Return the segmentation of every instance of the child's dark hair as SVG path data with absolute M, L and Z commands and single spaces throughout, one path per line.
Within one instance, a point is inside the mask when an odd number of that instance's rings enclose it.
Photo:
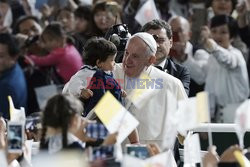
M 74 12 L 75 18 L 80 18 L 81 20 L 83 19 L 87 21 L 88 21 L 87 28 L 84 32 L 81 33 L 83 33 L 87 36 L 92 36 L 92 29 L 93 25 L 92 18 L 92 10 L 91 6 L 87 5 L 81 5 L 83 6 L 79 6 Z
M 82 18 L 88 21 L 91 21 L 92 15 L 91 6 L 85 5 L 81 5 L 83 6 L 79 6 L 74 12 L 75 17 Z
M 43 31 L 42 35 L 44 34 L 48 35 L 51 39 L 57 38 L 61 38 L 66 36 L 66 33 L 62 26 L 59 22 L 53 22 L 51 23 L 45 27 L 44 31 Z
M 224 15 L 217 15 L 215 16 L 211 19 L 210 28 L 212 28 L 220 26 L 226 24 L 228 27 L 230 35 L 230 39 L 235 38 L 233 37 L 237 36 L 238 32 L 238 26 L 236 20 L 230 16 Z
M 48 35 L 52 41 L 54 39 L 65 38 L 67 43 L 72 44 L 74 44 L 74 40 L 69 36 L 67 34 L 65 30 L 64 30 L 62 25 L 60 24 L 62 23 L 57 22 L 53 22 L 51 23 L 45 27 L 44 31 L 43 32 L 41 37 L 43 37 L 44 34 Z
M 18 43 L 17 39 L 14 37 L 15 36 L 9 33 L 0 33 L 0 44 L 5 45 L 8 47 L 8 52 L 11 57 L 17 57 L 20 49 Z
M 49 99 L 43 112 L 42 127 L 43 127 L 40 148 L 42 149 L 46 148 L 45 139 L 47 128 L 48 126 L 54 128 L 61 128 L 62 130 L 62 138 L 63 148 L 66 148 L 68 143 L 67 138 L 68 129 L 73 117 L 76 113 L 80 115 L 82 113 L 83 109 L 82 103 L 75 97 L 71 95 L 67 94 L 58 94 Z
M 89 39 L 84 46 L 84 48 L 83 55 L 85 64 L 89 65 L 94 66 L 96 65 L 96 61 L 99 59 L 100 62 L 104 62 L 109 56 L 114 55 L 117 53 L 117 49 L 115 45 L 111 42 L 103 38 L 100 38 L 94 37 L 90 39 Z

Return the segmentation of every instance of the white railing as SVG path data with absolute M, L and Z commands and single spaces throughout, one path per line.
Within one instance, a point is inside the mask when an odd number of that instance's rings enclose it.
M 199 126 L 196 128 L 192 129 L 192 131 L 197 132 L 208 132 L 208 128 L 212 129 L 211 130 L 211 132 L 222 132 L 220 133 L 226 132 L 224 133 L 231 132 L 236 132 L 236 128 L 235 130 L 236 124 L 232 124 L 218 123 L 209 123 L 211 124 L 205 123 L 201 123 L 200 126 Z M 247 132 L 250 132 L 250 129 L 248 129 Z

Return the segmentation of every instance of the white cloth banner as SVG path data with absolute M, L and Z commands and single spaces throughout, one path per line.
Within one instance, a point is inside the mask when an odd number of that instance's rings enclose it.
M 184 163 L 185 165 L 189 165 L 199 163 L 201 163 L 201 152 L 199 136 L 197 133 L 192 135 L 191 134 L 187 136 L 185 140 L 184 141 Z
M 0 166 L 3 167 L 7 167 L 8 166 L 7 161 L 6 154 L 5 150 L 0 150 Z
M 24 126 L 25 124 L 26 118 L 25 111 L 25 110 L 22 106 L 20 109 L 16 109 L 14 106 L 13 100 L 12 100 L 11 96 L 8 96 L 9 106 L 10 117 L 10 121 L 15 122 L 19 122 L 23 124 Z
M 93 4 L 93 0 L 80 0 L 80 3 L 84 5 L 92 5 Z
M 156 8 L 154 0 L 148 0 L 148 1 L 144 3 L 142 7 L 140 8 L 135 17 L 136 21 L 142 26 L 148 22 L 154 19 L 158 19 L 160 18 Z
M 249 114 L 250 108 L 250 100 L 247 100 L 244 102 L 237 108 L 235 118 L 235 124 L 241 129 L 239 130 L 246 131 L 248 129 L 250 129 L 250 112 Z
M 135 166 L 135 163 L 137 167 L 147 167 L 151 166 L 167 167 L 177 167 L 174 157 L 171 150 L 169 150 L 167 151 L 149 158 L 145 160 L 140 159 L 135 157 L 133 157 L 129 155 L 125 155 L 123 159 L 122 166 L 123 167 L 128 167 Z
M 178 119 L 177 106 L 177 102 L 178 104 L 176 97 L 169 91 L 167 95 L 167 119 L 165 122 L 165 127 L 167 128 L 164 128 L 164 139 L 162 145 L 163 149 L 171 149 L 173 150 L 176 139 L 177 133 Z

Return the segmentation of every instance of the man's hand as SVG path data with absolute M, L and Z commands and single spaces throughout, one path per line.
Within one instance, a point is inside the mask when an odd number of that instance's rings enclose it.
M 127 95 L 126 91 L 122 90 L 121 91 L 121 95 L 122 97 L 126 97 Z
M 208 153 L 205 154 L 202 160 L 203 166 L 206 167 L 216 167 L 218 162 L 219 162 L 219 157 L 216 151 L 216 146 L 212 146 L 208 149 Z
M 232 145 L 234 146 L 230 146 L 227 150 L 225 150 L 221 156 L 220 162 L 227 162 L 225 163 L 230 162 L 237 162 L 237 160 L 234 154 L 235 151 L 242 151 L 240 147 L 237 145 Z
M 147 144 L 147 148 L 149 152 L 150 156 L 153 156 L 158 154 L 162 152 L 161 151 L 159 147 L 156 143 L 150 143 L 152 144 Z
M 247 6 L 245 5 L 247 5 L 245 1 L 241 2 L 243 3 L 238 3 L 236 7 L 236 12 L 237 10 L 238 17 L 240 17 L 244 16 L 247 10 Z

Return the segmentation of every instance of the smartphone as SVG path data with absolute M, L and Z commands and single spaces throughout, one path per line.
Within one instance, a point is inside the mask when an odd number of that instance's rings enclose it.
M 130 155 L 141 159 L 145 159 L 149 157 L 149 152 L 146 145 L 135 145 L 127 144 L 126 147 L 126 153 Z
M 22 151 L 22 147 L 24 140 L 24 125 L 20 123 L 14 122 L 10 122 L 12 121 L 8 122 L 8 131 L 7 135 L 8 145 L 8 152 L 13 153 L 21 153 Z
M 41 120 L 41 116 L 28 116 L 26 119 L 25 129 L 30 131 L 32 132 L 36 132 L 40 129 L 42 129 Z
M 89 147 L 90 156 L 90 160 L 93 161 L 97 159 L 101 159 L 106 160 L 111 159 L 115 159 L 114 149 L 114 145 L 109 145 L 111 146 L 105 146 L 93 147 Z

